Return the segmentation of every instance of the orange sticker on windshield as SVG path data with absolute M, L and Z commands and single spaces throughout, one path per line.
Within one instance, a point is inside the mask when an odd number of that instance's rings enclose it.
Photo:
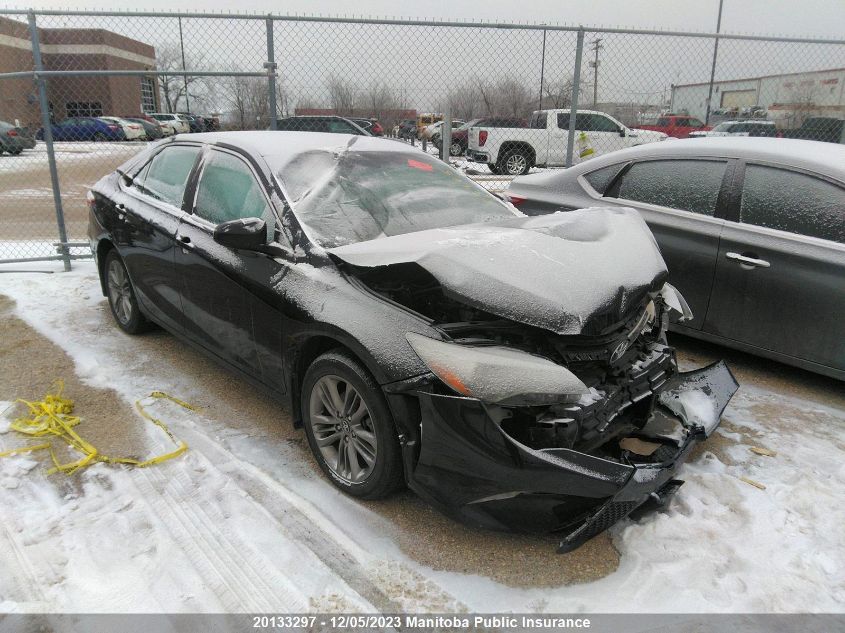
M 432 165 L 415 160 L 411 159 L 408 159 L 408 166 L 414 168 L 419 169 L 425 171 L 433 171 L 433 167 Z

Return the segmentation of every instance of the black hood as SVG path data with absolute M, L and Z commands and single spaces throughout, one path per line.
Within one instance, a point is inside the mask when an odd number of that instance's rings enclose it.
M 330 249 L 331 255 L 352 266 L 369 268 L 415 263 L 431 274 L 439 283 L 447 296 L 500 317 L 567 335 L 597 332 L 626 318 L 642 304 L 649 293 L 660 289 L 667 277 L 667 271 L 653 236 L 637 211 L 624 208 L 592 208 L 546 216 L 522 217 L 487 223 L 435 229 L 376 239 Z

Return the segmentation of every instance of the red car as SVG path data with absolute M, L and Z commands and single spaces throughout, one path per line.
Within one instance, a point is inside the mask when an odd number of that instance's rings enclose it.
M 655 125 L 645 125 L 637 126 L 637 129 L 656 131 L 662 132 L 671 137 L 678 138 L 688 138 L 691 132 L 695 132 L 708 131 L 712 129 L 697 118 L 686 115 L 665 115 L 658 118 Z

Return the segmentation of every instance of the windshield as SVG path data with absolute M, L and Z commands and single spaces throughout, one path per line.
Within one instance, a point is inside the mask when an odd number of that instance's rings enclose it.
M 481 222 L 515 216 L 511 208 L 444 163 L 420 153 L 397 151 L 361 151 L 320 149 L 306 152 L 295 157 L 278 174 L 286 193 L 291 199 L 294 212 L 312 239 L 327 249 L 348 244 L 435 228 Z
M 715 126 L 713 129 L 714 132 L 729 132 L 735 123 L 733 122 L 724 122 Z

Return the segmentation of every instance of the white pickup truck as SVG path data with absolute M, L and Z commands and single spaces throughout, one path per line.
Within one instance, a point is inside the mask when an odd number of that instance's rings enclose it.
M 470 161 L 487 164 L 491 172 L 516 176 L 527 173 L 531 167 L 552 167 L 565 165 L 568 141 L 570 110 L 561 109 L 535 111 L 531 116 L 528 128 L 473 128 L 469 130 L 467 155 Z M 573 150 L 573 164 L 594 156 L 637 145 L 664 140 L 668 136 L 661 132 L 630 129 L 614 118 L 603 112 L 580 110 L 576 114 L 575 137 L 576 146 Z

